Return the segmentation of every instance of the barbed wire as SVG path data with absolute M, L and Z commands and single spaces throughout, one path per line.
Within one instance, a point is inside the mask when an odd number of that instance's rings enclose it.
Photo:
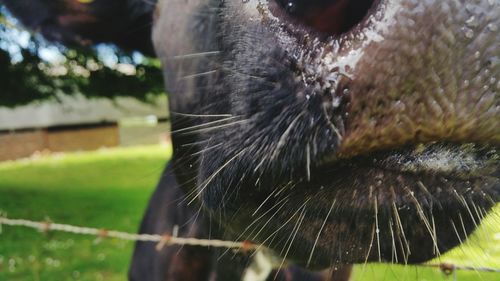
M 96 236 L 102 238 L 113 238 L 130 241 L 137 241 L 158 243 L 157 245 L 157 249 L 161 249 L 165 246 L 172 245 L 184 245 L 208 247 L 235 249 L 246 251 L 256 250 L 259 246 L 248 241 L 239 242 L 231 241 L 204 239 L 178 237 L 174 235 L 166 234 L 161 235 L 155 234 L 137 234 L 113 230 L 76 226 L 72 225 L 55 223 L 47 221 L 34 221 L 23 219 L 10 219 L 6 217 L 0 217 L 0 225 L 17 226 L 21 226 L 36 229 L 42 232 L 56 231 L 84 235 Z
M 38 230 L 45 233 L 51 231 L 56 231 L 76 234 L 81 235 L 88 235 L 103 238 L 112 238 L 129 241 L 137 241 L 157 243 L 156 249 L 159 250 L 166 246 L 173 245 L 183 245 L 222 248 L 237 250 L 245 252 L 258 250 L 266 247 L 247 240 L 242 242 L 221 240 L 205 239 L 189 238 L 177 237 L 174 226 L 174 235 L 168 234 L 159 235 L 157 234 L 138 234 L 100 228 L 83 227 L 65 224 L 54 223 L 49 221 L 35 221 L 23 219 L 11 219 L 4 216 L 0 216 L 0 234 L 2 225 L 27 227 Z M 450 275 L 459 270 L 466 271 L 487 272 L 500 273 L 500 268 L 465 266 L 448 263 L 433 263 L 429 264 L 420 264 L 419 267 L 428 267 L 440 269 L 445 275 Z
M 449 275 L 453 273 L 453 272 L 457 270 L 470 271 L 489 272 L 496 273 L 500 273 L 500 269 L 495 268 L 483 267 L 466 266 L 456 265 L 449 263 L 441 263 L 437 264 L 426 264 L 418 265 L 425 267 L 438 268 L 447 275 Z

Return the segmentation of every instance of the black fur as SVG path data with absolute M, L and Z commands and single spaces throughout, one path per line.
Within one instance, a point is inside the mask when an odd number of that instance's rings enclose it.
M 498 199 L 499 186 L 496 141 L 499 131 L 497 109 L 489 118 L 478 118 L 468 103 L 454 97 L 468 95 L 474 100 L 483 95 L 498 100 L 498 93 L 478 82 L 467 90 L 456 81 L 472 81 L 481 67 L 488 68 L 489 79 L 499 72 L 498 66 L 487 66 L 499 51 L 491 47 L 499 40 L 483 29 L 474 34 L 476 40 L 465 38 L 461 28 L 467 19 L 459 4 L 439 1 L 424 3 L 382 1 L 369 12 L 374 14 L 351 33 L 338 37 L 325 37 L 290 23 L 276 11 L 272 1 L 267 5 L 252 1 L 246 4 L 238 1 L 199 1 L 194 6 L 185 8 L 193 17 L 181 20 L 182 37 L 169 32 L 178 18 L 166 11 L 155 26 L 156 49 L 166 68 L 167 87 L 171 93 L 173 116 L 184 116 L 174 122 L 175 164 L 194 181 L 185 184 L 189 200 L 199 197 L 204 208 L 228 229 L 227 238 L 248 238 L 267 243 L 283 254 L 302 214 L 308 224 L 300 229 L 287 257 L 303 265 L 320 268 L 333 264 L 383 260 L 404 263 L 418 263 L 429 259 L 455 246 L 474 229 L 480 214 L 467 211 L 472 205 L 487 211 Z M 471 174 L 452 163 L 462 163 L 466 154 L 488 167 Z M 254 228 L 265 227 L 256 235 L 249 235 L 244 229 L 266 211 L 280 209 L 279 213 L 257 222 Z M 432 162 L 435 157 L 448 161 L 460 169 L 444 171 L 445 167 L 426 168 L 417 163 Z M 306 258 L 333 203 L 332 211 L 311 262 Z M 465 65 L 479 45 L 485 50 L 476 59 L 478 70 L 466 68 L 455 71 L 456 65 Z M 351 50 L 359 50 L 366 54 L 347 67 L 334 60 L 348 57 Z M 480 17 L 482 27 L 496 21 L 497 10 L 490 10 Z M 465 232 L 462 238 L 451 232 L 457 221 L 463 221 Z M 457 37 L 454 42 L 434 28 L 439 25 Z M 443 116 L 463 114 L 469 119 L 451 121 Z M 372 39 L 367 31 L 378 32 L 383 39 Z M 465 121 L 474 123 L 475 127 L 462 127 Z M 373 240 L 379 240 L 380 248 L 373 249 Z M 480 7 L 489 5 L 486 0 L 476 4 Z M 455 16 L 443 22 L 451 10 Z M 386 19 L 395 19 L 391 26 L 385 24 Z M 396 5 L 394 15 L 387 4 Z M 182 56 L 196 52 L 199 56 Z M 428 74 L 430 70 L 442 80 Z M 369 48 L 362 45 L 371 41 Z

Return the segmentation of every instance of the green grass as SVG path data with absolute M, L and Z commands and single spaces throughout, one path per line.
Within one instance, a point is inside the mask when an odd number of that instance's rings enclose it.
M 136 231 L 149 197 L 171 152 L 169 148 L 152 146 L 133 148 L 106 150 L 93 152 L 46 156 L 39 159 L 0 163 L 0 210 L 6 212 L 10 218 L 27 218 L 35 220 L 51 219 L 56 222 L 95 227 L 103 227 L 132 232 Z M 0 239 L 0 280 L 112 280 L 126 280 L 126 275 L 132 251 L 133 243 L 111 239 L 97 240 L 93 237 L 80 236 L 63 233 L 42 234 L 30 229 L 4 226 Z M 495 214 L 489 217 L 471 239 L 464 245 L 446 254 L 441 260 L 461 265 L 500 268 L 500 239 L 494 235 L 500 235 L 500 206 L 497 206 Z M 454 280 L 446 276 L 436 269 L 408 266 L 382 265 L 356 266 L 353 281 L 428 280 Z M 500 280 L 500 273 L 486 273 L 458 271 L 456 280 L 467 281 L 477 280 L 496 281 Z
M 81 153 L 47 157 L 37 160 L 26 160 L 0 164 L 0 207 L 10 218 L 27 218 L 35 220 L 50 219 L 57 222 L 94 227 L 104 227 L 132 232 L 136 232 L 145 207 L 169 156 L 171 150 L 156 146 Z M 107 239 L 99 241 L 94 238 L 61 233 L 40 234 L 30 229 L 3 226 L 3 233 L 0 237 L 0 280 L 125 280 L 133 243 Z
M 500 269 L 500 205 L 497 205 L 492 214 L 484 220 L 478 230 L 461 246 L 450 251 L 440 258 L 430 262 L 435 264 L 442 263 L 451 263 L 460 266 L 486 267 Z M 475 271 L 456 271 L 456 279 L 452 276 L 446 276 L 438 269 L 413 266 L 390 265 L 370 264 L 365 267 L 360 265 L 355 268 L 354 276 L 353 280 L 360 281 L 380 281 L 385 280 L 412 281 L 416 280 L 423 281 L 453 280 L 464 281 L 500 281 L 500 273 L 490 273 Z

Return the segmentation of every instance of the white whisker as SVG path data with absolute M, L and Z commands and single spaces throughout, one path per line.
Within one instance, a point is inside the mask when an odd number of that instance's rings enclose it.
M 291 235 L 291 240 L 286 251 L 284 255 L 281 263 L 277 271 L 276 270 L 275 280 L 279 272 L 283 266 L 290 250 L 292 246 L 298 232 L 306 215 L 306 213 L 305 209 L 306 205 L 304 205 L 304 206 L 300 215 L 299 214 L 299 219 L 293 231 L 292 229 L 293 238 Z M 287 239 L 287 241 L 285 244 L 286 247 L 286 243 L 289 241 Z
M 311 251 L 307 262 L 307 266 L 309 266 L 311 261 L 313 257 L 314 252 L 318 242 L 321 234 L 324 228 L 331 213 L 336 202 L 336 200 L 335 198 L 331 205 L 326 217 L 325 218 L 319 230 L 314 243 Z
M 209 56 L 216 55 L 220 54 L 220 51 L 206 51 L 208 52 L 203 52 L 188 54 L 174 56 L 171 58 L 176 59 L 186 59 L 193 58 L 204 57 Z
M 245 148 L 227 161 L 220 167 L 209 177 L 207 179 L 202 185 L 200 189 L 194 197 L 194 198 L 189 201 L 188 206 L 192 204 L 197 197 L 198 199 L 213 179 L 225 168 L 233 161 L 236 159 L 245 152 L 246 152 L 247 149 Z
M 231 116 L 231 117 L 226 118 L 208 122 L 205 123 L 192 126 L 183 128 L 182 129 L 174 130 L 170 133 L 174 133 L 172 134 L 188 131 L 192 131 L 190 130 L 201 128 L 215 124 L 216 124 L 228 121 L 233 120 L 238 117 Z
M 210 71 L 199 73 L 188 75 L 182 77 L 180 78 L 185 80 L 188 79 L 196 78 L 204 76 L 208 76 L 212 74 L 214 74 L 219 70 L 213 70 L 211 71 Z

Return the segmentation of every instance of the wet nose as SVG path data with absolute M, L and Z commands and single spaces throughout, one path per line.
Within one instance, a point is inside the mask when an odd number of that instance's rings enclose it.
M 383 9 L 383 15 L 373 20 L 371 27 L 362 34 L 364 41 L 357 51 L 358 59 L 350 66 L 352 70 L 351 77 L 345 86 L 349 91 L 350 97 L 345 124 L 345 131 L 340 150 L 340 154 L 358 154 L 370 151 L 397 147 L 410 143 L 441 141 L 465 143 L 484 143 L 496 145 L 500 143 L 500 2 L 488 0 L 474 1 L 428 0 L 424 1 L 408 0 L 387 0 Z

